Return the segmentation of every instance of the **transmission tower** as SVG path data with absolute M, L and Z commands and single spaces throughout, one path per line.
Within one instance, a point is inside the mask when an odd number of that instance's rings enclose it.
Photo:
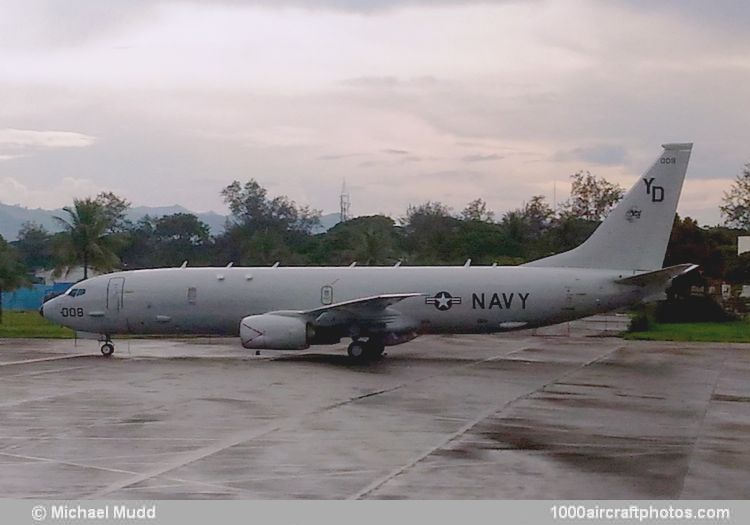
M 346 183 L 344 179 L 342 186 L 340 197 L 340 222 L 346 222 L 350 217 L 350 196 L 346 188 Z

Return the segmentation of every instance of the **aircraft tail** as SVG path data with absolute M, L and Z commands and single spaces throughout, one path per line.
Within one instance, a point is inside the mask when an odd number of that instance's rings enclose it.
M 658 269 L 662 266 L 693 143 L 663 144 L 663 152 L 647 172 L 640 178 L 588 239 L 582 244 L 572 250 L 528 263 L 524 266 L 591 268 L 641 271 Z

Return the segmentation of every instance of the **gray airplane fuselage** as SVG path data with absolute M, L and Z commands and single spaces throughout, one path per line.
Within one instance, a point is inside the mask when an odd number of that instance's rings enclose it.
M 407 298 L 387 309 L 391 314 L 387 332 L 402 333 L 411 330 L 420 333 L 488 333 L 551 324 L 574 319 L 636 303 L 643 298 L 645 291 L 642 287 L 615 283 L 616 279 L 633 275 L 631 271 L 560 268 L 510 267 L 320 267 L 192 268 L 137 270 L 103 275 L 78 283 L 74 289 L 85 290 L 83 295 L 63 295 L 44 304 L 44 317 L 81 331 L 103 334 L 203 334 L 238 335 L 240 319 L 247 316 L 285 310 L 300 311 L 378 294 L 411 292 L 424 295 Z
M 363 267 L 179 268 L 143 270 L 108 274 L 78 283 L 64 295 L 45 303 L 41 311 L 46 318 L 77 330 L 104 335 L 103 355 L 111 355 L 114 349 L 109 337 L 118 334 L 208 334 L 239 335 L 242 346 L 249 349 L 301 350 L 317 344 L 334 344 L 349 336 L 352 340 L 347 352 L 353 357 L 378 358 L 385 347 L 404 343 L 423 333 L 488 333 L 558 323 L 656 298 L 670 286 L 673 279 L 696 268 L 691 264 L 662 267 L 691 151 L 692 143 L 668 143 L 648 170 L 636 182 L 586 241 L 571 250 L 532 261 L 518 267 Z

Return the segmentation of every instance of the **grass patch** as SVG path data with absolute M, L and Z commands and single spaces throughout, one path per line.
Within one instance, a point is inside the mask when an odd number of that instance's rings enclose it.
M 3 313 L 3 321 L 0 325 L 0 338 L 72 338 L 76 335 L 73 330 L 57 325 L 51 323 L 42 317 L 37 312 L 21 311 L 11 311 L 5 310 Z
M 722 342 L 750 343 L 750 322 L 744 321 L 717 322 L 673 323 L 662 323 L 650 322 L 648 331 L 637 331 L 624 334 L 625 339 L 634 340 L 675 341 Z

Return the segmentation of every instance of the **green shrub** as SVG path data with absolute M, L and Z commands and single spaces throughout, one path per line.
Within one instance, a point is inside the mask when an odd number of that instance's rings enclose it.
M 689 297 L 657 302 L 654 314 L 654 318 L 657 323 L 680 323 L 703 322 L 724 322 L 738 320 L 734 315 L 724 310 L 721 305 L 712 298 L 707 296 L 689 296 Z
M 633 311 L 631 321 L 629 328 L 629 332 L 641 332 L 648 331 L 652 324 L 650 318 L 652 309 L 645 305 L 640 305 L 637 309 Z

